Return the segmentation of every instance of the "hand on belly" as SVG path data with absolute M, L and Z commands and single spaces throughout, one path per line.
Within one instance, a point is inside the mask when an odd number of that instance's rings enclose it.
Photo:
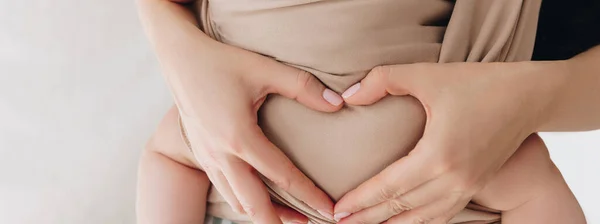
M 407 155 L 421 136 L 425 125 L 425 113 L 423 107 L 415 98 L 390 96 L 371 106 L 351 106 L 334 113 L 325 113 L 314 111 L 292 100 L 274 94 L 264 103 L 259 112 L 259 124 L 266 136 L 286 154 L 295 164 L 302 171 L 333 199 L 338 200 L 346 193 L 378 173 L 388 165 Z

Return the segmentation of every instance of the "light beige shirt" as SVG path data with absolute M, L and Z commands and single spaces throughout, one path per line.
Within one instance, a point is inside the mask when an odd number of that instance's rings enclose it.
M 197 8 L 202 29 L 211 37 L 222 42 L 272 57 L 282 62 L 311 72 L 330 88 L 340 92 L 364 78 L 368 71 L 379 65 L 403 64 L 421 62 L 482 62 L 530 60 L 533 49 L 539 9 L 542 0 L 267 0 L 198 0 Z M 335 201 L 409 152 L 421 136 L 425 122 L 424 110 L 419 102 L 411 97 L 387 97 L 372 106 L 349 106 L 336 113 L 324 113 L 311 110 L 292 100 L 279 96 L 270 96 L 259 112 L 260 126 L 270 140 L 283 150 L 294 163 Z M 269 182 L 265 180 L 273 199 L 308 216 L 313 223 L 326 224 L 333 222 Z M 471 203 L 466 209 L 453 219 L 451 223 L 491 223 L 499 220 L 499 214 Z M 207 214 L 240 222 L 250 222 L 247 217 L 235 214 L 215 190 L 211 190 Z

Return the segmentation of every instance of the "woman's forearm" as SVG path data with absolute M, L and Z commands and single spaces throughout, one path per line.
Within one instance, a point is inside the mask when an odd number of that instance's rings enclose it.
M 201 46 L 210 40 L 198 27 L 198 22 L 193 13 L 184 5 L 175 1 L 165 0 L 137 0 L 140 19 L 146 33 L 150 41 L 155 49 L 161 64 L 175 62 L 181 60 L 185 60 L 185 56 L 186 52 L 190 52 L 190 48 L 195 48 L 199 45 Z
M 175 101 L 181 113 L 194 112 L 194 102 L 193 97 L 197 94 L 196 90 L 203 87 L 198 85 L 199 81 L 203 74 L 214 74 L 206 69 L 217 67 L 215 51 L 219 51 L 222 45 L 210 38 L 198 28 L 198 21 L 193 13 L 185 4 L 191 4 L 193 0 L 137 0 L 139 14 L 142 25 L 154 49 L 161 67 L 162 72 L 166 79 L 172 93 Z
M 539 131 L 583 131 L 600 129 L 600 46 L 597 46 L 567 61 L 559 62 L 563 65 L 555 67 L 560 69 L 549 71 L 549 74 L 540 74 L 540 82 L 553 82 L 557 83 L 556 87 L 547 107 L 541 109 L 540 112 L 544 118 L 539 125 Z

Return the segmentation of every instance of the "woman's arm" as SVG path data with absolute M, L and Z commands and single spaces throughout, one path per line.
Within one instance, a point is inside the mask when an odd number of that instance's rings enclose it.
M 218 43 L 210 38 L 198 28 L 198 22 L 193 13 L 185 4 L 192 4 L 194 0 L 137 0 L 140 19 L 148 37 L 154 48 L 162 69 L 177 103 L 179 107 L 185 105 L 191 100 L 185 90 L 193 87 L 193 82 L 186 82 L 203 73 L 191 70 L 197 64 L 202 64 L 202 66 L 210 66 L 206 62 L 215 60 L 208 60 L 211 54 L 209 51 L 213 50 Z M 192 59 L 188 58 L 190 54 L 201 56 L 201 58 L 196 58 Z M 180 113 L 189 113 L 190 107 Z M 202 55 L 192 51 L 203 51 Z M 191 66 L 181 66 L 187 64 L 191 63 Z
M 164 75 L 173 95 L 188 136 L 195 158 L 212 183 L 234 210 L 247 215 L 256 223 L 282 223 L 277 215 L 288 214 L 294 210 L 275 210 L 265 187 L 258 173 L 276 183 L 295 197 L 324 214 L 332 214 L 333 204 L 326 194 L 316 187 L 304 174 L 299 171 L 284 154 L 265 137 L 257 123 L 257 111 L 268 94 L 278 94 L 294 99 L 310 108 L 325 112 L 338 111 L 342 106 L 343 99 L 333 91 L 328 89 L 313 76 L 306 72 L 283 64 L 264 56 L 212 40 L 199 29 L 192 13 L 180 1 L 158 0 L 138 0 L 140 19 L 155 49 Z
M 549 104 L 540 110 L 541 116 L 543 118 L 540 122 L 538 131 L 582 131 L 600 129 L 600 46 L 597 46 L 569 60 L 553 62 L 561 64 L 557 69 L 550 70 L 545 74 L 537 74 L 540 82 L 555 83 L 546 86 L 552 86 L 553 90 L 548 94 L 540 94 L 541 101 L 545 101 L 549 98 Z
M 354 223 L 358 219 L 375 214 L 378 218 L 369 218 L 368 220 L 388 221 L 410 219 L 417 221 L 432 220 L 445 223 L 464 207 L 476 192 L 482 189 L 528 136 L 538 131 L 571 131 L 600 129 L 600 46 L 567 61 L 534 61 L 502 63 L 463 63 L 390 65 L 375 68 L 359 83 L 351 87 L 342 94 L 349 105 L 368 105 L 374 103 L 389 94 L 401 96 L 410 95 L 418 99 L 424 106 L 428 118 L 423 135 L 410 154 L 389 166 L 380 173 L 344 196 L 335 206 L 336 219 L 347 217 L 342 223 Z

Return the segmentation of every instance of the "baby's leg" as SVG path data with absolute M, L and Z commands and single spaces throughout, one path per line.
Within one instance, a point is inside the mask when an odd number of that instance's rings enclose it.
M 149 142 L 140 160 L 138 176 L 137 197 L 137 219 L 140 224 L 190 224 L 194 223 L 199 224 L 204 223 L 204 219 L 206 207 L 206 198 L 210 183 L 205 173 L 196 168 L 197 166 L 187 158 L 191 158 L 190 153 L 179 135 L 178 116 L 177 109 L 173 108 L 167 114 L 160 124 L 155 134 Z
M 515 224 L 525 223 L 564 224 L 575 224 L 586 223 L 583 213 L 577 201 L 564 180 L 561 174 L 551 160 L 546 147 L 540 137 L 535 134 L 528 138 L 480 193 L 473 198 L 474 202 L 490 208 L 502 211 L 502 223 Z

